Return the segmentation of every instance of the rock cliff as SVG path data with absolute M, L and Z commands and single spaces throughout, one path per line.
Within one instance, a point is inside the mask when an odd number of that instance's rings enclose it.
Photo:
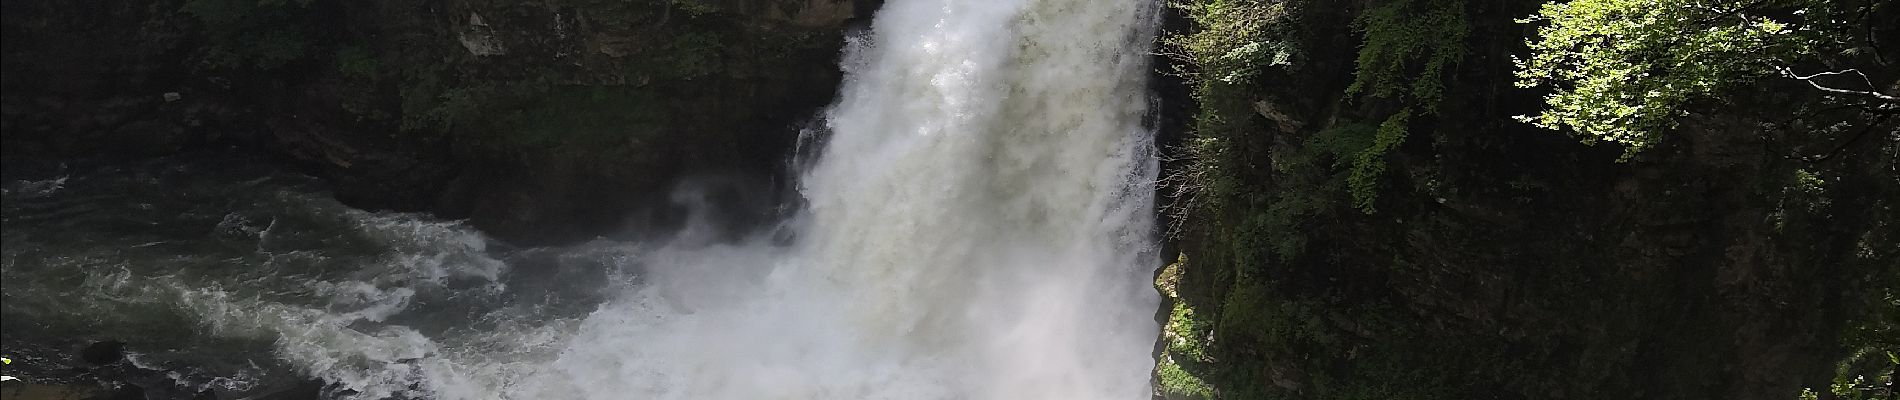
M 840 75 L 836 63 L 844 32 L 874 10 L 875 3 L 851 0 L 673 0 L 661 2 L 424 0 L 308 2 L 304 1 L 171 0 L 152 3 L 18 1 L 5 3 L 4 140 L 9 162 L 66 157 L 137 157 L 228 145 L 267 151 L 333 183 L 339 198 L 366 208 L 437 212 L 445 217 L 464 218 L 515 243 L 555 243 L 617 232 L 634 219 L 649 227 L 676 218 L 666 205 L 666 193 L 689 171 L 747 185 L 747 191 L 770 191 L 784 183 L 784 165 L 802 123 L 830 100 Z M 742 209 L 735 221 L 760 218 L 770 210 Z

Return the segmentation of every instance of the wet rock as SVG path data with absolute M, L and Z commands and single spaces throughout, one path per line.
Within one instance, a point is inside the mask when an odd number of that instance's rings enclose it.
M 136 379 L 128 384 L 122 384 L 105 399 L 116 400 L 214 400 L 218 398 L 214 392 L 185 386 L 179 384 L 168 377 L 160 375 L 155 375 Z
M 506 55 L 508 51 L 504 43 L 496 34 L 493 28 L 489 26 L 479 14 L 470 12 L 468 26 L 457 38 L 470 54 L 478 57 Z
M 145 390 L 137 386 L 131 385 L 122 385 L 118 387 L 110 390 L 96 391 L 89 397 L 84 398 L 87 400 L 141 400 L 168 399 L 165 397 L 156 397 L 148 396 Z
M 133 156 L 158 156 L 176 153 L 181 150 L 191 141 L 190 134 L 185 127 L 167 120 L 140 120 L 122 125 L 110 132 L 105 139 L 106 150 L 112 153 Z
M 94 388 L 72 385 L 23 383 L 15 381 L 6 384 L 0 388 L 0 399 L 11 400 L 95 400 L 115 399 L 117 398 L 101 396 L 106 394 Z
M 788 175 L 782 164 L 799 122 L 830 102 L 841 74 L 836 67 L 844 24 L 866 25 L 880 0 L 707 0 L 632 7 L 606 3 L 533 6 L 454 0 L 424 8 L 345 6 L 351 2 L 316 2 L 306 15 L 272 22 L 309 23 L 313 40 L 293 65 L 339 65 L 339 47 L 372 50 L 361 71 L 279 69 L 236 74 L 203 66 L 191 58 L 203 51 L 196 22 L 170 10 L 109 3 L 78 7 L 51 0 L 11 1 L 0 25 L 9 34 L 7 92 L 0 96 L 0 147 L 9 159 L 144 158 L 200 149 L 232 147 L 269 154 L 274 160 L 328 181 L 339 200 L 359 209 L 433 212 L 447 219 L 465 219 L 507 241 L 529 244 L 567 243 L 651 227 L 630 225 L 625 221 L 654 203 L 664 205 L 664 191 L 685 170 L 727 169 L 750 176 Z M 368 79 L 393 74 L 398 63 L 421 73 L 414 80 Z M 550 120 L 564 126 L 539 130 Z M 160 25 L 178 29 L 133 29 Z
M 326 386 L 324 382 L 312 379 L 303 381 L 290 386 L 253 397 L 256 400 L 317 400 L 321 399 Z
M 101 366 L 116 363 L 124 359 L 125 342 L 114 340 L 106 340 L 92 343 L 80 351 L 80 358 L 88 364 Z
M 795 25 L 807 27 L 827 27 L 836 26 L 849 19 L 855 17 L 857 5 L 851 0 L 801 0 L 799 1 L 783 1 L 768 14 L 769 18 L 789 22 Z

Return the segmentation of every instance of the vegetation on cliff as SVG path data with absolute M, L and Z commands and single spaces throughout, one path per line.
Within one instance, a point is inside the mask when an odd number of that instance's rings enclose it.
M 1173 212 L 1183 257 L 1163 271 L 1158 286 L 1173 300 L 1157 382 L 1170 398 L 1729 398 L 1733 399 L 1862 398 L 1891 392 L 1900 270 L 1895 122 L 1895 30 L 1878 23 L 1900 13 L 1890 1 L 1643 2 L 1606 0 L 1540 1 L 1381 0 L 1346 4 L 1291 0 L 1197 0 L 1176 4 L 1195 26 L 1168 39 L 1179 71 L 1193 82 L 1200 112 L 1181 146 Z

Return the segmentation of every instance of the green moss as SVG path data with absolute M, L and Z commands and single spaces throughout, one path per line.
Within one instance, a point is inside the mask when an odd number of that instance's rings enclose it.
M 1188 302 L 1178 296 L 1176 289 L 1180 284 L 1180 272 L 1186 260 L 1180 260 L 1163 268 L 1157 279 L 1156 286 L 1172 305 L 1167 325 L 1163 327 L 1162 338 L 1164 345 L 1163 352 L 1157 361 L 1156 376 L 1160 392 L 1168 399 L 1216 399 L 1215 388 L 1206 381 L 1212 370 L 1207 346 L 1213 329 L 1206 317 L 1198 314 Z
M 1216 398 L 1213 387 L 1207 384 L 1202 378 L 1187 371 L 1173 361 L 1170 354 L 1157 361 L 1156 372 L 1161 392 L 1165 399 L 1200 400 L 1212 399 Z
M 1169 354 L 1191 360 L 1206 360 L 1205 346 L 1207 335 L 1210 331 L 1210 327 L 1196 315 L 1192 309 L 1183 303 L 1177 302 L 1170 316 L 1169 324 L 1164 334 Z

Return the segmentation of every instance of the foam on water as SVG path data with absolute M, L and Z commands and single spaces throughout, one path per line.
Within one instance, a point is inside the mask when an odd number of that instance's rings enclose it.
M 891 1 L 877 17 L 872 37 L 853 41 L 841 100 L 828 114 L 823 154 L 801 183 L 809 208 L 795 222 L 799 241 L 785 249 L 759 243 L 684 249 L 664 246 L 648 259 L 655 267 L 645 281 L 590 315 L 557 360 L 536 368 L 531 381 L 499 391 L 512 398 L 811 399 L 1087 399 L 1147 397 L 1157 297 L 1148 283 L 1152 268 L 1152 186 L 1155 170 L 1150 133 L 1139 122 L 1145 112 L 1144 73 L 1152 4 L 1082 0 L 988 1 Z
M 889 2 L 877 17 L 871 37 L 854 38 L 846 58 L 847 80 L 840 100 L 826 115 L 821 156 L 800 182 L 808 208 L 789 224 L 798 234 L 794 245 L 779 248 L 762 241 L 710 246 L 665 245 L 640 256 L 650 266 L 644 278 L 586 317 L 555 360 L 514 366 L 528 373 L 504 386 L 437 387 L 436 394 L 453 398 L 860 399 L 1124 399 L 1147 398 L 1157 296 L 1149 284 L 1153 266 L 1152 192 L 1155 169 L 1150 132 L 1144 129 L 1146 56 L 1154 5 L 1138 1 L 1047 0 L 991 1 L 913 0 Z
M 184 213 L 212 235 L 213 246 L 172 237 L 130 237 L 55 256 L 9 248 L 6 264 L 10 295 L 59 284 L 61 270 L 87 270 L 84 295 L 36 294 L 100 311 L 158 306 L 184 314 L 209 336 L 266 339 L 278 362 L 335 384 L 333 394 L 351 398 L 530 399 L 1147 399 L 1158 296 L 1150 285 L 1154 265 L 1152 134 L 1145 128 L 1147 55 L 1156 3 L 1138 0 L 890 0 L 878 14 L 870 34 L 849 41 L 841 96 L 808 142 L 820 146 L 799 183 L 806 207 L 783 224 L 790 244 L 764 232 L 751 239 L 722 244 L 691 228 L 668 243 L 593 243 L 564 249 L 526 249 L 610 266 L 602 274 L 554 279 L 585 280 L 588 295 L 526 292 L 480 234 L 456 223 L 349 210 L 299 194 L 257 199 L 280 209 L 315 209 L 321 212 L 199 211 Z M 59 241 L 9 228 L 8 245 L 36 249 Z M 591 311 L 552 312 L 578 295 Z M 50 205 L 37 220 L 75 214 Z M 146 266 L 167 250 L 175 267 Z

